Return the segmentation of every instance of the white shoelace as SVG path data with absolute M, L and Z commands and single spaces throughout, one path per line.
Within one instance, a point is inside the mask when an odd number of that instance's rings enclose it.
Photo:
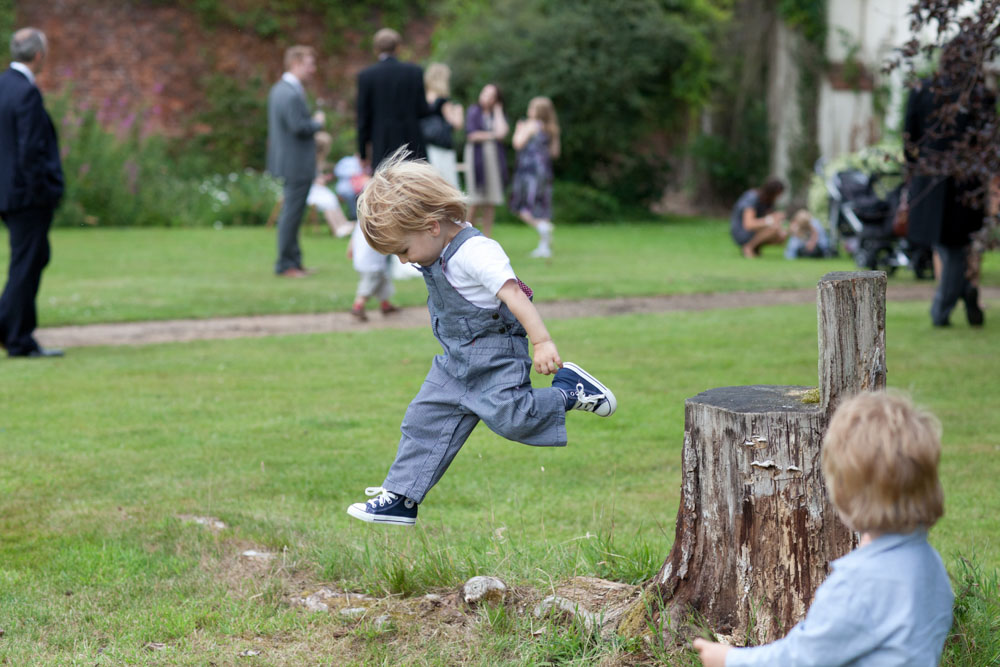
M 585 389 L 581 382 L 576 384 L 576 400 L 584 410 L 594 412 L 598 407 L 601 401 L 605 399 L 605 395 L 602 393 L 597 393 L 588 395 L 584 393 Z
M 368 496 L 377 496 L 366 502 L 374 508 L 377 506 L 382 507 L 389 504 L 398 497 L 394 494 L 389 492 L 382 487 L 367 487 L 364 493 Z

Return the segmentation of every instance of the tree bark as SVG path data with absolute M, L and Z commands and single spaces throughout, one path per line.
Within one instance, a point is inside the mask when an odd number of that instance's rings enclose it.
M 804 616 L 816 589 L 828 573 L 829 562 L 849 552 L 857 543 L 857 536 L 842 524 L 826 494 L 821 469 L 821 443 L 831 414 L 840 400 L 860 390 L 885 387 L 884 321 L 886 280 L 884 272 L 829 273 L 818 284 L 819 362 L 819 388 L 762 385 L 713 389 L 686 400 L 681 497 L 673 549 L 650 587 L 667 602 L 667 611 L 677 624 L 695 610 L 714 629 L 740 645 L 772 641 L 782 636 Z
M 819 346 L 820 401 L 829 416 L 842 399 L 863 391 L 877 391 L 885 389 L 887 373 L 885 355 L 885 300 L 887 280 L 885 272 L 869 271 L 865 272 L 834 272 L 826 274 L 818 284 L 817 311 Z

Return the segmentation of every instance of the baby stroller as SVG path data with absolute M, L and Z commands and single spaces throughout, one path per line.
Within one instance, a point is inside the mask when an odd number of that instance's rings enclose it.
M 933 278 L 933 268 L 930 249 L 922 246 L 913 246 L 904 238 L 895 233 L 894 224 L 904 185 L 900 184 L 888 189 L 880 186 L 879 179 L 900 174 L 866 174 L 856 168 L 837 172 L 825 179 L 829 203 L 829 224 L 832 246 L 842 243 L 845 250 L 851 254 L 859 267 L 871 270 L 882 270 L 892 276 L 899 267 L 911 267 L 918 279 Z M 817 164 L 817 172 L 823 176 L 822 164 Z

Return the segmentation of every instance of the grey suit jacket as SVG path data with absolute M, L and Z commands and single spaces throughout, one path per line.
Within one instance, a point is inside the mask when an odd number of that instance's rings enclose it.
M 309 182 L 315 178 L 316 168 L 316 152 L 314 135 L 322 126 L 312 120 L 305 98 L 293 85 L 284 80 L 279 80 L 271 89 L 268 98 L 267 172 L 288 182 Z

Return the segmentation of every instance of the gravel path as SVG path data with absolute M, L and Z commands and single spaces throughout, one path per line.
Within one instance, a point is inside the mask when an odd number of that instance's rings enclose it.
M 140 345 L 158 343 L 296 334 L 359 331 L 390 328 L 404 329 L 428 326 L 428 315 L 425 306 L 403 308 L 399 313 L 385 317 L 371 310 L 368 323 L 359 323 L 348 313 L 343 312 L 152 321 L 43 328 L 36 331 L 36 337 L 43 346 L 64 348 L 105 345 Z M 757 292 L 736 292 L 544 302 L 538 304 L 539 311 L 546 320 L 609 316 L 638 313 L 653 313 L 815 303 L 816 289 L 772 290 Z M 934 290 L 931 284 L 893 286 L 889 284 L 888 299 L 895 301 L 930 301 Z M 983 288 L 983 299 L 988 302 L 1000 301 L 1000 288 Z

